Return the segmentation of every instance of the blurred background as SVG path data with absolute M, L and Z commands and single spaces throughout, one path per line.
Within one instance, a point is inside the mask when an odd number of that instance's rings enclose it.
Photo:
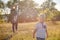
M 46 16 L 46 21 L 48 28 L 47 26 L 48 30 L 47 28 L 49 36 L 47 39 L 48 40 L 60 40 L 59 36 L 60 38 L 60 0 L 0 0 L 0 33 L 1 37 L 0 35 L 0 40 L 6 40 L 4 39 L 9 40 L 33 40 L 32 36 L 32 32 L 34 28 L 34 26 L 37 22 L 38 21 L 37 18 L 40 14 L 45 14 Z M 18 7 L 17 7 L 16 11 L 19 16 L 18 19 L 19 23 L 18 27 L 18 31 L 19 33 L 11 38 L 8 37 L 12 34 L 11 23 L 9 22 L 8 24 L 8 21 L 10 21 L 10 18 L 14 15 L 10 12 L 14 12 L 12 11 L 11 11 L 13 7 L 15 7 L 14 3 L 15 5 L 16 3 Z M 12 16 L 11 17 L 11 15 L 12 15 Z M 22 31 L 21 32 L 21 30 L 22 30 Z M 29 34 L 29 32 L 30 32 L 30 33 Z M 18 36 L 19 36 L 19 37 L 18 38 Z M 22 36 L 22 37 L 21 38 L 21 36 Z M 7 38 L 9 39 L 6 39 Z M 35 40 L 35 39 L 34 38 L 34 40 Z

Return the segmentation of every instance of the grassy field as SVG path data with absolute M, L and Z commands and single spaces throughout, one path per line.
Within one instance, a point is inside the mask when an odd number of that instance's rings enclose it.
M 6 23 L 0 24 L 0 40 L 5 40 L 6 37 L 7 39 L 10 35 L 14 35 L 9 39 L 7 40 L 35 40 L 35 38 L 32 38 L 32 34 L 34 29 L 34 25 L 38 22 L 32 22 L 30 23 L 19 23 L 18 28 L 18 33 L 13 34 L 12 31 L 11 24 L 10 23 Z M 51 22 L 47 22 L 48 37 L 47 40 L 60 40 L 60 23 L 59 21 L 57 25 L 53 25 Z

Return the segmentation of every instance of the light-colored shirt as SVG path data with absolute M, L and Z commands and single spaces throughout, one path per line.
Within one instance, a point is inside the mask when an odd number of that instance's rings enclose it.
M 46 27 L 45 23 L 41 24 L 43 23 L 37 23 L 35 27 L 36 27 L 37 31 L 36 32 L 36 37 L 45 38 L 46 36 Z

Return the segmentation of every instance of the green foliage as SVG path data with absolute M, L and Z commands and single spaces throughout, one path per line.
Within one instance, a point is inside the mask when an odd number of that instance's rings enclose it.
M 58 10 L 56 9 L 55 8 L 56 3 L 54 2 L 52 1 L 54 0 L 47 0 L 40 6 L 43 8 L 41 8 L 44 13 L 46 13 L 47 20 L 52 20 L 50 19 L 55 18 L 53 17 L 57 14 Z
M 13 3 L 10 1 L 8 1 L 7 5 L 10 9 Z
M 0 8 L 4 8 L 4 4 L 1 0 L 0 3 Z
M 0 8 L 0 22 L 2 22 L 2 17 L 3 19 L 2 14 L 2 10 Z

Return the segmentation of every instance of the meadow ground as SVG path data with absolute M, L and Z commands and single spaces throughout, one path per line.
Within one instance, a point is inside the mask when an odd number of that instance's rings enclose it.
M 32 22 L 30 23 L 19 23 L 18 28 L 18 33 L 14 34 L 12 32 L 11 24 L 9 23 L 4 23 L 0 24 L 0 40 L 4 40 L 6 38 L 10 35 L 14 35 L 9 39 L 7 40 L 36 40 L 36 39 L 32 37 L 32 35 L 35 25 L 37 22 Z M 51 22 L 47 22 L 48 37 L 47 40 L 60 40 L 60 22 L 56 22 L 59 23 L 57 25 L 53 25 Z

